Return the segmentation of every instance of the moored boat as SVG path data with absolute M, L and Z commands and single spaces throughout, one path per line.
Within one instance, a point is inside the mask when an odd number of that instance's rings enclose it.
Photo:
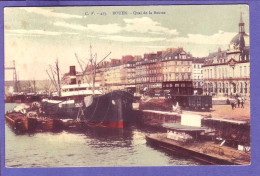
M 60 91 L 53 96 L 42 100 L 42 108 L 44 116 L 63 119 L 71 119 L 83 122 L 90 126 L 105 127 L 119 128 L 123 128 L 130 119 L 131 121 L 132 104 L 134 99 L 133 95 L 125 91 L 118 90 L 107 93 L 102 92 L 100 85 L 95 83 L 95 79 L 90 83 L 76 84 L 76 73 L 75 66 L 71 66 L 70 69 L 69 76 L 70 84 L 58 86 Z
M 28 122 L 25 114 L 18 112 L 12 112 L 10 113 L 6 113 L 5 116 L 6 121 L 16 133 L 23 133 L 27 131 L 28 129 Z
M 95 96 L 90 95 L 85 97 L 83 101 L 77 100 L 50 100 L 44 99 L 42 103 L 42 108 L 46 116 L 50 116 L 65 119 L 75 119 L 73 120 L 79 119 L 85 123 L 90 126 L 106 127 L 119 128 L 123 128 L 127 122 L 131 121 L 132 104 L 133 100 L 133 95 L 123 91 L 114 91 L 103 95 Z

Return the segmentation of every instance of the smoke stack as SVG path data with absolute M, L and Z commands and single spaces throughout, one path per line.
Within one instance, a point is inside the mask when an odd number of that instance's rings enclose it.
M 70 76 L 76 76 L 76 71 L 75 66 L 70 66 Z
M 75 66 L 70 66 L 70 73 L 69 71 L 70 79 L 70 84 L 76 84 L 76 70 Z

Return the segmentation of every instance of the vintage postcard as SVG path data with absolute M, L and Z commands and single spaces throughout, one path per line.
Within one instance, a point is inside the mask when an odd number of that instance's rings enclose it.
M 250 56 L 249 5 L 177 5 L 125 6 L 84 6 L 42 7 L 4 7 L 4 57 L 5 133 L 5 167 L 12 168 L 89 167 L 151 166 L 238 165 L 251 165 L 250 112 Z

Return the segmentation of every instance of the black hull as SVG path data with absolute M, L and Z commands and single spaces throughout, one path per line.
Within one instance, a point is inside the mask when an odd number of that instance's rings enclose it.
M 55 118 L 69 119 L 79 119 L 86 122 L 88 125 L 93 126 L 109 127 L 122 128 L 125 126 L 125 123 L 131 121 L 132 111 L 132 103 L 134 98 L 133 95 L 123 91 L 114 91 L 104 95 L 96 96 L 98 97 L 93 97 L 93 101 L 91 105 L 87 107 L 83 101 L 80 103 L 81 107 L 77 106 L 80 104 L 54 104 L 43 102 L 42 106 L 43 110 L 47 116 Z

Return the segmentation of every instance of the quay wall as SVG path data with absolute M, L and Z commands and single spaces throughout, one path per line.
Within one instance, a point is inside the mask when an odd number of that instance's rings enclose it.
M 228 143 L 233 146 L 237 146 L 238 144 L 243 145 L 250 146 L 250 123 L 246 122 L 241 122 L 241 123 L 234 121 L 234 122 L 226 120 L 212 120 L 212 118 L 203 118 L 201 123 L 203 127 L 207 127 L 210 129 L 209 131 L 213 132 L 212 139 L 224 140 Z M 142 124 L 155 127 L 162 127 L 163 123 L 180 123 L 181 121 L 181 114 L 179 114 L 172 112 L 155 111 L 149 110 L 137 110 L 136 112 L 137 116 L 137 120 Z
M 180 123 L 181 117 L 180 115 L 176 113 L 172 113 L 148 110 L 140 110 L 135 113 L 139 114 L 137 116 L 137 120 L 141 123 L 145 125 L 157 127 L 162 127 L 163 123 Z
M 208 127 L 214 131 L 215 131 L 215 137 L 218 138 L 225 140 L 233 146 L 237 146 L 238 144 L 243 145 L 250 146 L 250 123 L 248 122 L 243 122 L 233 121 L 235 122 L 223 120 L 218 120 L 210 118 L 205 118 L 203 119 L 202 120 L 202 126 Z

